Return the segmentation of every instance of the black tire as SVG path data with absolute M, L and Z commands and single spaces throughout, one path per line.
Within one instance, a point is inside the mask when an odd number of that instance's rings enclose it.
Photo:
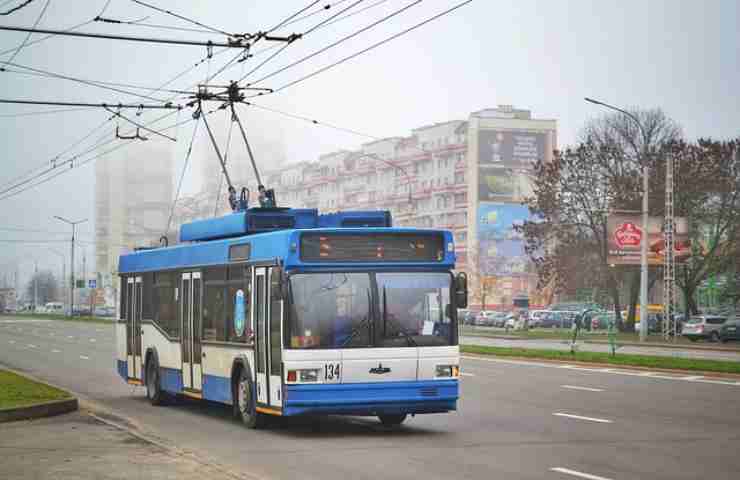
M 723 344 L 725 344 L 729 342 L 729 339 L 727 338 L 723 338 L 721 337 L 720 339 Z
M 397 426 L 403 423 L 407 416 L 406 414 L 396 414 L 394 415 L 379 415 L 379 418 L 382 424 L 388 426 Z
M 711 333 L 710 338 L 711 341 L 716 343 L 719 342 L 720 338 L 719 332 L 715 331 Z
M 166 393 L 162 390 L 160 380 L 158 362 L 151 356 L 147 363 L 146 378 L 146 391 L 147 397 L 151 404 L 155 406 L 161 406 L 166 404 L 168 398 Z
M 258 429 L 264 427 L 266 423 L 266 419 L 264 415 L 256 411 L 256 399 L 254 398 L 253 385 L 252 381 L 245 368 L 241 368 L 239 373 L 233 386 L 233 401 L 236 413 L 244 425 L 252 429 Z

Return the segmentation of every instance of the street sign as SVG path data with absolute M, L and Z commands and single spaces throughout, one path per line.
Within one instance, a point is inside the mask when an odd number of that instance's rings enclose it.
M 97 288 L 96 287 L 96 280 L 94 279 L 90 279 L 92 280 L 88 280 L 88 288 L 93 289 Z

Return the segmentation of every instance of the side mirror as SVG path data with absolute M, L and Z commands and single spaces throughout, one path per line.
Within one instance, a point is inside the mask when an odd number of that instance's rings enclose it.
M 468 296 L 467 275 L 463 272 L 461 272 L 456 275 L 455 280 L 455 303 L 457 308 L 467 308 L 468 304 Z

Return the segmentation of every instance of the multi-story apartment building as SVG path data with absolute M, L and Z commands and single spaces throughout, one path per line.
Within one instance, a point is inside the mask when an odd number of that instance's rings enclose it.
M 455 120 L 423 126 L 412 130 L 410 135 L 386 138 L 364 144 L 356 151 L 342 150 L 322 155 L 315 161 L 293 163 L 263 175 L 266 185 L 275 189 L 280 206 L 317 208 L 323 211 L 346 209 L 388 209 L 393 213 L 394 225 L 450 229 L 454 234 L 459 268 L 468 272 L 473 279 L 474 302 L 504 305 L 510 304 L 513 296 L 527 294 L 537 303 L 534 273 L 528 268 L 522 240 L 511 226 L 528 219 L 528 210 L 520 204 L 531 191 L 527 177 L 538 158 L 548 162 L 556 145 L 556 120 L 532 119 L 530 111 L 501 106 L 471 113 L 467 120 Z M 490 285 L 491 292 L 482 293 L 476 285 Z M 483 277 L 494 281 L 482 282 Z
M 115 273 L 118 267 L 118 257 L 122 252 L 140 246 L 155 244 L 164 232 L 170 211 L 173 193 L 172 157 L 166 150 L 152 150 L 156 147 L 147 146 L 146 150 L 128 152 L 124 157 L 112 157 L 99 160 L 96 164 L 95 179 L 95 246 L 96 268 L 101 286 L 109 289 L 115 286 L 117 279 Z

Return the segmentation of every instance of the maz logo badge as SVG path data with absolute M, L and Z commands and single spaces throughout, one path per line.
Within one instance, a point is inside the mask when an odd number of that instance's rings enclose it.
M 369 371 L 370 374 L 383 374 L 390 373 L 391 369 L 386 367 L 382 367 L 382 363 L 379 363 L 378 367 L 371 368 Z

